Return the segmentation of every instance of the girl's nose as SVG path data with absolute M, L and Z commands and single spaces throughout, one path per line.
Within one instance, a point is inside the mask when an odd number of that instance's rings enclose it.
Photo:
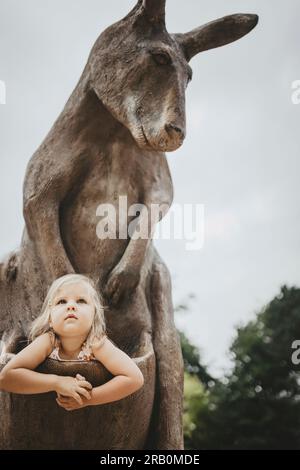
M 71 310 L 75 311 L 75 309 L 76 309 L 74 305 L 70 304 L 72 305 L 68 305 L 67 308 L 68 312 L 69 310 L 73 311 Z

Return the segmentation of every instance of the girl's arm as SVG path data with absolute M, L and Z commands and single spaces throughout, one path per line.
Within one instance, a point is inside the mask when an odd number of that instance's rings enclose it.
M 41 363 L 43 362 L 50 353 L 52 349 L 50 334 L 46 333 L 37 338 L 8 362 L 0 373 L 0 389 L 9 392 L 24 394 L 33 394 L 44 393 L 53 391 L 73 398 L 81 404 L 82 400 L 81 395 L 89 399 L 90 395 L 86 389 L 92 389 L 91 384 L 85 381 L 79 381 L 72 377 L 68 377 L 39 373 L 33 370 Z
M 15 393 L 30 394 L 48 392 L 54 390 L 57 376 L 39 373 L 33 370 L 41 363 L 43 362 L 50 353 L 52 348 L 50 336 L 47 332 L 37 338 L 30 344 L 21 351 L 7 363 L 0 373 L 0 389 L 6 391 Z
M 94 388 L 90 391 L 91 397 L 90 401 L 84 398 L 81 406 L 71 398 L 59 397 L 56 400 L 58 404 L 66 410 L 71 411 L 83 407 L 91 405 L 98 405 L 108 403 L 119 400 L 133 393 L 142 387 L 144 383 L 144 378 L 142 373 L 136 364 L 128 355 L 112 344 L 110 340 L 105 337 L 104 342 L 98 342 L 92 349 L 94 355 L 115 377 L 106 383 Z
M 118 348 L 105 336 L 104 342 L 99 342 L 92 348 L 94 356 L 104 365 L 106 369 L 110 371 L 115 377 L 103 385 L 93 388 L 91 392 L 91 399 L 86 404 L 93 405 L 103 404 L 119 400 L 133 393 L 142 387 L 144 383 L 144 378 L 142 373 L 136 364 L 128 355 Z

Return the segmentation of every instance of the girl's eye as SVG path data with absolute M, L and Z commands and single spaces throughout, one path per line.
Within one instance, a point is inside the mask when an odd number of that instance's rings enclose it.
M 59 304 L 65 304 L 66 302 L 66 300 L 65 299 L 61 299 L 57 302 L 57 306 Z
M 85 299 L 81 298 L 83 299 L 80 299 L 76 302 L 81 303 L 87 303 Z

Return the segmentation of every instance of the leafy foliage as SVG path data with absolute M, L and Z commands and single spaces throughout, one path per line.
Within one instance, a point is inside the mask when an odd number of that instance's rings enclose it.
M 196 374 L 198 383 L 188 377 L 185 392 L 185 429 L 186 448 L 191 449 L 300 449 L 300 396 L 299 389 L 300 381 L 299 366 L 293 365 L 291 358 L 293 352 L 292 345 L 295 339 L 300 339 L 300 288 L 282 286 L 280 293 L 246 326 L 238 327 L 236 337 L 230 349 L 234 364 L 231 372 L 221 381 L 207 382 L 201 373 Z M 188 347 L 185 343 L 186 339 L 182 341 L 183 354 L 186 358 L 186 374 L 190 374 L 189 365 L 197 358 L 199 372 L 201 369 L 200 360 L 192 346 Z M 206 391 L 204 385 L 208 383 L 211 385 Z

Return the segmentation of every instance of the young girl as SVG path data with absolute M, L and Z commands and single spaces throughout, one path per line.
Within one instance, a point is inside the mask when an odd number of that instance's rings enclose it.
M 104 311 L 97 293 L 90 279 L 85 276 L 77 274 L 70 274 L 61 277 L 54 281 L 49 290 L 43 305 L 41 314 L 33 323 L 30 333 L 31 343 L 10 360 L 3 369 L 0 375 L 0 390 L 16 393 L 27 394 L 43 393 L 53 391 L 57 392 L 57 404 L 67 410 L 73 410 L 91 405 L 98 405 L 119 400 L 133 393 L 143 386 L 144 380 L 141 371 L 132 359 L 109 340 L 105 332 L 105 324 Z M 101 362 L 115 377 L 103 385 L 94 388 L 80 375 L 73 377 L 42 374 L 33 370 L 48 357 L 54 358 L 58 360 L 86 360 L 95 359 Z

